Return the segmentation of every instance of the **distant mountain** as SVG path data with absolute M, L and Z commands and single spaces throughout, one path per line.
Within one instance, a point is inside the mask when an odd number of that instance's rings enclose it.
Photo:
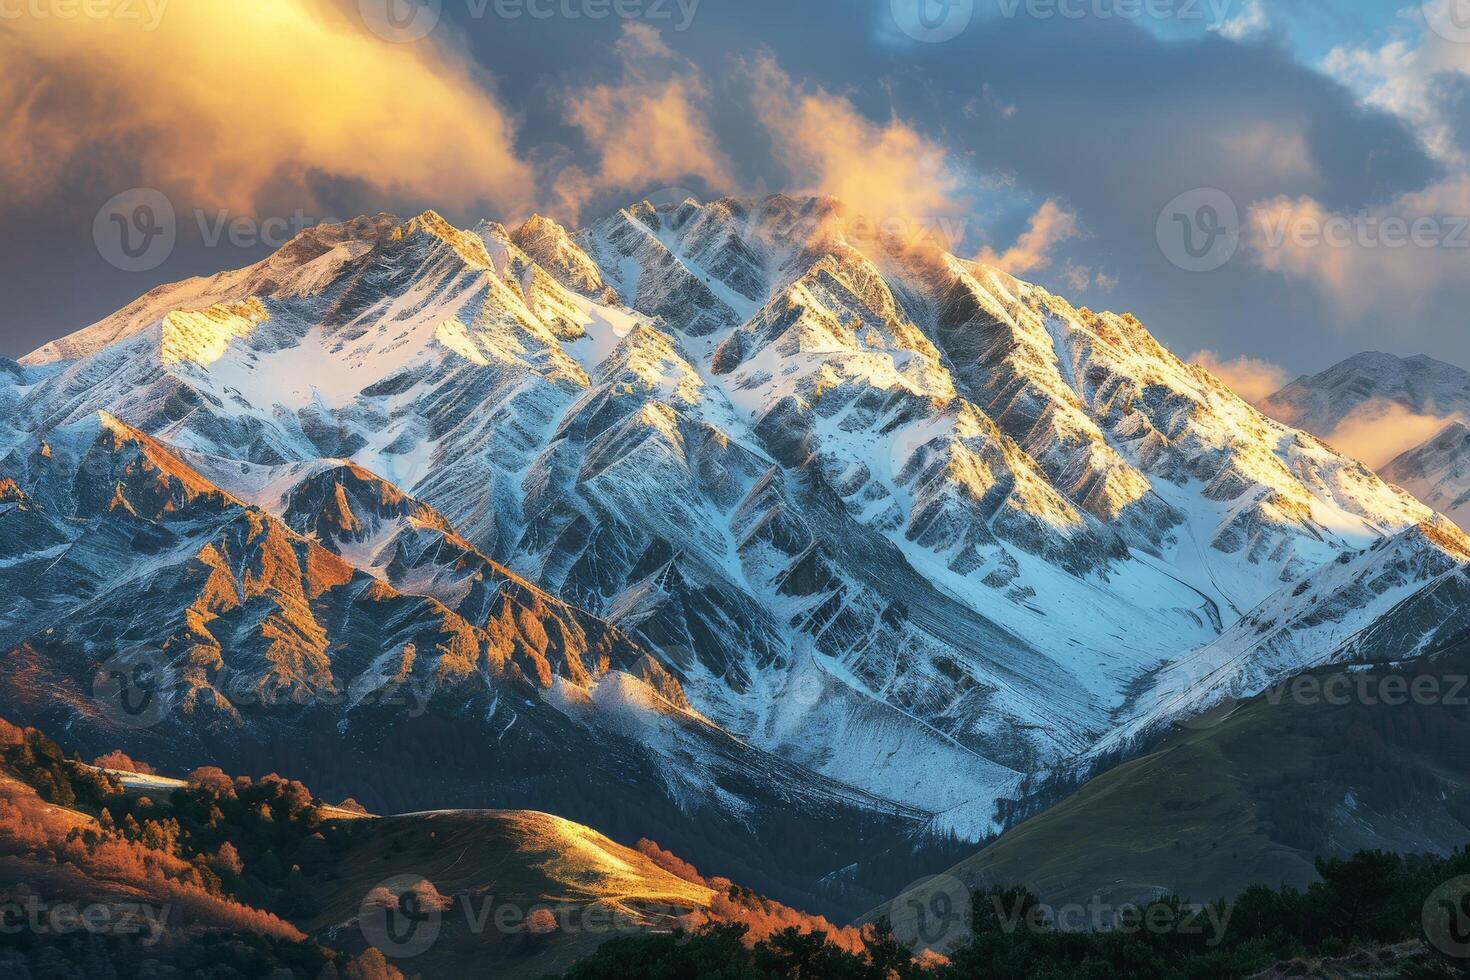
M 607 830 L 648 803 L 671 847 L 782 897 L 854 902 L 875 840 L 910 840 L 921 828 L 979 841 L 1004 827 L 1001 801 L 1285 675 L 1352 656 L 1354 638 L 1394 611 L 1410 657 L 1466 615 L 1441 604 L 1470 547 L 1452 523 L 1319 440 L 1260 414 L 1207 372 L 1180 362 L 1131 315 L 1093 312 L 980 263 L 867 235 L 839 201 L 782 197 L 626 208 L 573 233 L 544 218 L 458 230 L 432 211 L 402 223 L 386 214 L 310 231 L 256 267 L 156 289 L 115 316 L 45 347 L 0 373 L 0 543 L 0 648 L 11 651 L 0 704 L 86 731 L 90 706 L 74 693 L 123 646 L 160 648 L 189 713 L 168 733 L 169 751 L 281 767 L 293 760 L 316 785 L 337 786 L 344 766 L 377 767 L 388 804 L 543 806 Z M 238 693 L 349 692 L 431 678 L 436 698 L 421 718 L 390 720 L 349 697 L 329 710 L 240 706 Z
M 1287 424 L 1324 437 L 1355 413 L 1392 404 L 1418 415 L 1470 418 L 1470 372 L 1422 354 L 1403 358 L 1380 352 L 1365 352 L 1353 356 L 1317 374 L 1296 379 L 1259 405 L 1264 412 Z
M 1470 421 L 1470 372 L 1423 355 L 1404 358 L 1370 351 L 1348 359 L 1317 375 L 1297 379 L 1260 405 L 1263 411 L 1286 423 L 1307 430 L 1346 451 L 1375 452 L 1380 475 L 1464 527 L 1470 527 L 1470 446 L 1464 421 Z
M 1384 478 L 1402 487 L 1464 527 L 1470 527 L 1470 426 L 1458 421 L 1448 423 L 1443 430 L 1427 442 L 1401 455 L 1379 471 Z

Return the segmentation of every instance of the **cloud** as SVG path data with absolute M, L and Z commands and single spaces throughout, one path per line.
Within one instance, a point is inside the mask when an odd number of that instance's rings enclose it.
M 587 203 L 603 193 L 644 191 L 656 183 L 674 183 L 695 177 L 716 188 L 734 188 L 730 162 L 720 148 L 703 106 L 710 94 L 701 74 L 692 64 L 675 56 L 652 26 L 629 23 L 614 50 L 623 61 L 623 75 L 619 83 L 595 85 L 566 93 L 563 106 L 567 122 L 579 128 L 596 165 L 567 167 L 557 175 L 553 191 L 554 205 L 568 221 L 574 221 Z
M 1076 214 L 1063 208 L 1053 199 L 1046 199 L 1030 219 L 1027 230 L 1003 253 L 997 253 L 987 245 L 977 258 L 978 262 L 995 266 L 1012 275 L 1023 276 L 1033 271 L 1048 268 L 1051 264 L 1051 252 L 1060 243 L 1081 236 L 1081 230 Z
M 1317 183 L 1317 171 L 1302 129 L 1261 121 L 1222 135 L 1219 141 L 1222 148 L 1235 167 L 1241 170 L 1269 176 L 1284 183 Z
M 1464 286 L 1466 261 L 1470 256 L 1470 177 L 1454 177 L 1433 184 L 1423 190 L 1397 196 L 1383 205 L 1350 213 L 1334 212 L 1312 197 L 1279 197 L 1258 202 L 1249 207 L 1245 239 L 1251 256 L 1261 268 L 1312 286 L 1340 318 L 1359 321 L 1387 313 L 1422 310 L 1444 290 Z
M 1243 356 L 1224 361 L 1214 350 L 1205 349 L 1192 354 L 1187 361 L 1205 369 L 1223 382 L 1245 401 L 1257 405 L 1286 385 L 1289 378 L 1285 369 L 1265 360 Z
M 1243 41 L 1252 40 L 1264 34 L 1269 29 L 1270 24 L 1261 0 L 1248 0 L 1239 14 L 1210 29 L 1217 32 L 1222 36 L 1233 41 Z
M 1421 29 L 1416 36 L 1400 32 L 1377 47 L 1337 46 L 1323 59 L 1322 70 L 1359 94 L 1366 104 L 1389 112 L 1408 122 L 1429 152 L 1440 161 L 1464 168 L 1470 161 L 1455 138 L 1454 127 L 1441 97 L 1443 80 L 1470 75 L 1470 46 L 1442 37 L 1416 18 L 1413 22 Z M 1445 19 L 1451 15 L 1451 7 L 1463 0 L 1429 0 L 1423 12 Z
M 135 19 L 8 18 L 0 44 L 5 79 L 0 80 L 0 113 L 8 120 L 0 137 L 0 207 L 75 191 L 79 172 L 105 182 L 138 177 L 165 192 L 192 195 L 197 202 L 250 214 L 260 195 L 290 179 L 304 188 L 321 175 L 371 187 L 380 194 L 455 198 L 509 208 L 524 204 L 534 192 L 530 170 L 514 153 L 512 123 L 465 58 L 432 39 L 397 45 L 374 36 L 336 0 L 191 0 L 168 4 L 151 31 Z
M 1323 436 L 1323 441 L 1339 451 L 1360 460 L 1373 469 L 1381 468 L 1401 454 L 1426 442 L 1458 417 L 1416 413 L 1396 403 L 1383 399 L 1372 399 L 1361 404 L 1330 432 Z
M 767 55 L 748 67 L 754 86 L 754 105 L 758 119 L 771 136 L 774 154 L 789 175 L 792 193 L 826 195 L 840 199 L 858 215 L 911 242 L 925 241 L 949 246 L 963 236 L 963 224 L 970 210 L 962 194 L 963 178 L 944 148 L 895 116 L 877 124 L 859 112 L 848 98 L 797 83 Z

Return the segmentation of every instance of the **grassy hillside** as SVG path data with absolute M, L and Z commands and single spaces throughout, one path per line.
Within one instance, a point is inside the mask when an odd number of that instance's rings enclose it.
M 673 928 L 678 917 L 708 906 L 714 893 L 709 888 L 674 876 L 638 851 L 617 844 L 589 828 L 546 814 L 521 811 L 449 811 L 382 818 L 339 829 L 350 840 L 335 860 L 331 873 L 311 880 L 320 911 L 303 925 L 309 932 L 349 950 L 362 949 L 373 926 L 361 927 L 365 904 L 376 888 L 400 895 L 421 881 L 431 882 L 440 906 L 426 911 L 400 907 L 390 911 L 391 924 L 405 935 L 416 926 L 433 932 L 433 942 L 420 953 L 413 953 L 424 934 L 402 943 L 400 968 L 427 978 L 462 976 L 465 964 L 472 963 L 500 977 L 535 976 L 562 970 L 610 937 Z
M 1470 843 L 1470 688 L 1462 680 L 1470 671 L 1470 652 L 1464 647 L 1416 665 L 1318 671 L 1177 732 L 1154 751 L 1095 778 L 1057 805 L 1021 824 L 949 871 L 969 885 L 1024 884 L 1047 903 L 1085 902 L 1094 897 L 1116 904 L 1175 894 L 1202 900 L 1234 896 L 1251 884 L 1302 886 L 1316 879 L 1314 858 L 1376 848 L 1402 853 L 1444 853 Z
M 373 980 L 491 975 L 511 978 L 561 972 L 609 940 L 736 922 L 756 940 L 788 928 L 849 949 L 861 947 L 860 935 L 762 897 L 721 877 L 704 878 L 691 865 L 645 838 L 629 848 L 570 820 L 531 811 L 438 811 L 378 817 L 349 802 L 328 805 L 300 783 L 277 776 L 232 777 L 213 767 L 196 770 L 183 780 L 163 777 L 116 751 L 88 765 L 40 733 L 0 723 L 0 977 L 45 967 L 39 975 L 96 980 L 135 975 Z M 75 906 L 147 912 L 140 928 L 117 934 L 72 929 L 63 934 L 24 920 L 32 905 L 43 910 Z M 120 964 L 120 972 L 96 974 L 102 962 Z

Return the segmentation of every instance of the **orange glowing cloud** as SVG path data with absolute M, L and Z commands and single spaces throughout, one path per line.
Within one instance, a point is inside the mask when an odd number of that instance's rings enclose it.
M 1375 469 L 1382 467 L 1403 453 L 1425 443 L 1457 417 L 1416 413 L 1396 403 L 1381 399 L 1372 399 L 1358 406 L 1329 433 L 1323 436 L 1323 440 L 1337 450 L 1355 458 Z
M 1246 240 L 1256 265 L 1287 278 L 1308 283 L 1346 321 L 1418 309 L 1439 290 L 1464 282 L 1466 252 L 1470 239 L 1470 178 L 1456 175 L 1359 213 L 1336 213 L 1311 197 L 1276 197 L 1250 206 Z
M 715 189 L 733 187 L 730 164 L 720 149 L 702 106 L 709 94 L 699 71 L 673 54 L 653 27 L 629 23 L 615 49 L 623 60 L 623 78 L 616 84 L 601 84 L 569 93 L 564 101 L 567 121 L 579 129 L 598 162 L 594 171 L 570 166 L 559 173 L 552 191 L 556 206 L 568 220 L 575 220 L 583 206 L 598 193 L 647 190 L 651 184 L 699 178 Z
M 1051 252 L 1060 243 L 1080 236 L 1081 232 L 1077 216 L 1063 208 L 1053 199 L 1047 199 L 1029 220 L 1027 229 L 1005 253 L 997 253 L 987 246 L 976 259 L 982 263 L 995 266 L 1016 277 L 1051 266 Z
M 863 116 L 847 98 L 796 84 L 768 55 L 756 61 L 750 70 L 754 85 L 754 103 L 759 120 L 771 135 L 775 153 L 798 185 L 792 192 L 827 195 L 840 199 L 858 215 L 912 242 L 923 241 L 950 247 L 963 235 L 963 222 L 969 210 L 960 198 L 961 182 L 943 148 L 895 117 L 880 125 Z
M 1285 386 L 1289 379 L 1287 373 L 1283 368 L 1264 360 L 1243 356 L 1229 360 L 1222 359 L 1214 351 L 1206 349 L 1197 352 L 1188 359 L 1190 363 L 1200 366 L 1222 381 L 1246 402 L 1253 404 L 1259 404 Z
M 129 178 L 215 206 L 249 213 L 263 192 L 283 181 L 323 175 L 369 186 L 380 194 L 480 202 L 506 210 L 528 204 L 533 194 L 532 171 L 515 155 L 511 122 L 465 59 L 432 37 L 412 44 L 393 44 L 371 33 L 356 15 L 357 4 L 330 0 L 189 0 L 165 5 L 155 20 L 15 17 L 0 35 L 0 59 L 7 67 L 0 85 L 0 111 L 8 121 L 0 140 L 0 204 L 55 193 L 79 166 L 94 177 L 100 160 Z

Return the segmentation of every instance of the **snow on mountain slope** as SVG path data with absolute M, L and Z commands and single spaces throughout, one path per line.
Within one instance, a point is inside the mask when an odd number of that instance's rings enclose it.
M 1134 717 L 1096 747 L 1097 753 L 1109 750 L 1165 722 L 1186 719 L 1220 703 L 1252 696 L 1278 680 L 1309 668 L 1340 661 L 1365 662 L 1401 661 L 1438 651 L 1463 637 L 1470 624 L 1465 612 L 1470 594 L 1466 573 L 1470 550 L 1462 534 L 1446 535 L 1441 527 L 1425 525 L 1411 528 L 1360 551 L 1348 551 L 1294 585 L 1281 589 L 1224 632 L 1216 641 L 1192 652 L 1164 670 L 1139 701 Z
M 454 605 L 475 590 L 427 556 L 459 536 L 480 555 L 567 602 L 614 622 L 657 656 L 702 714 L 749 743 L 857 789 L 943 815 L 938 822 L 973 837 L 994 829 L 994 799 L 1014 792 L 1024 773 L 1079 756 L 1120 731 L 1158 722 L 1160 697 L 1191 705 L 1209 691 L 1174 687 L 1170 669 L 1193 651 L 1249 650 L 1248 684 L 1333 654 L 1347 631 L 1270 649 L 1234 638 L 1257 607 L 1390 538 L 1408 572 L 1368 578 L 1372 610 L 1459 560 L 1460 536 L 1443 518 L 1320 442 L 1257 413 L 1206 372 L 1180 363 L 1131 316 L 1092 312 L 997 271 L 940 252 L 848 237 L 837 201 L 780 197 L 627 208 L 574 234 L 540 217 L 511 232 L 491 222 L 463 232 L 431 212 L 371 237 L 320 231 L 356 243 L 325 278 L 313 267 L 262 290 L 244 273 L 207 296 L 214 306 L 91 328 L 31 356 L 11 392 L 21 429 L 40 433 L 105 409 L 178 448 L 215 458 L 210 477 L 321 540 L 357 567 Z M 362 473 L 381 475 L 415 502 L 394 501 Z
M 1470 426 L 1454 420 L 1427 442 L 1399 456 L 1379 471 L 1381 475 L 1455 521 L 1461 528 L 1470 527 Z
M 1297 379 L 1267 400 L 1261 408 L 1272 416 L 1326 438 L 1386 445 L 1391 456 L 1378 470 L 1381 476 L 1466 528 L 1470 521 L 1470 431 L 1461 421 L 1470 418 L 1470 372 L 1423 355 L 1404 358 L 1368 351 L 1348 359 L 1316 375 Z M 1427 432 L 1432 433 L 1425 442 L 1412 445 Z
M 715 830 L 704 853 L 741 868 L 780 827 L 809 854 L 782 870 L 755 864 L 758 874 L 789 895 L 818 895 L 824 905 L 838 899 L 815 888 L 820 879 L 857 859 L 873 840 L 888 842 L 919 832 L 933 815 L 859 793 L 737 740 L 690 709 L 676 679 L 624 632 L 543 592 L 480 555 L 429 508 L 351 464 L 307 464 L 289 471 L 235 470 L 243 485 L 277 506 L 281 519 L 226 492 L 159 442 L 102 413 L 25 440 L 0 458 L 0 706 L 8 718 L 66 728 L 83 746 L 122 745 L 181 771 L 203 764 L 252 765 L 341 782 L 344 758 L 371 758 L 378 801 L 433 792 L 442 803 L 550 805 L 619 827 L 642 818 L 693 841 L 696 827 Z M 133 678 L 159 700 L 157 713 L 128 718 L 97 686 L 116 671 Z M 415 747 L 447 740 L 456 747 L 427 766 Z M 377 575 L 355 568 L 344 556 L 362 560 Z
M 1364 352 L 1349 358 L 1316 375 L 1298 378 L 1261 404 L 1262 410 L 1288 424 L 1318 434 L 1326 434 L 1356 412 L 1372 408 L 1374 404 L 1396 405 L 1419 415 L 1470 417 L 1470 372 L 1422 354 L 1404 358 L 1380 352 Z

